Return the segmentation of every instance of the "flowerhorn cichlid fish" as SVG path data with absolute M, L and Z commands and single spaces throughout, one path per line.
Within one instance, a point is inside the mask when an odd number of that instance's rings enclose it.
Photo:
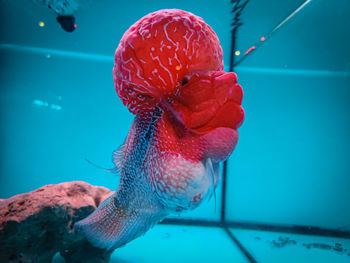
M 75 229 L 81 232 L 95 246 L 108 249 L 114 249 L 122 246 L 140 236 L 171 213 L 190 210 L 195 208 L 212 195 L 220 179 L 219 163 L 227 159 L 234 149 L 238 139 L 237 129 L 243 122 L 244 112 L 241 106 L 243 91 L 237 80 L 235 73 L 223 71 L 222 49 L 215 33 L 201 18 L 185 11 L 174 9 L 165 9 L 146 15 L 129 28 L 123 36 L 115 53 L 115 62 L 113 73 L 116 91 L 123 103 L 135 117 L 126 140 L 113 154 L 113 160 L 120 177 L 120 183 L 116 192 L 102 203 L 90 216 L 75 224 Z

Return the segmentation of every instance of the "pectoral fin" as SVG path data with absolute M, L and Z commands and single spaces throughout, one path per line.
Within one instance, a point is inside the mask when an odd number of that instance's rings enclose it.
M 216 210 L 216 194 L 215 190 L 218 183 L 220 179 L 220 168 L 219 163 L 215 162 L 212 161 L 211 158 L 207 158 L 205 162 L 206 170 L 209 177 L 210 183 L 210 189 L 211 193 L 209 197 L 208 201 L 210 200 L 212 196 L 214 196 L 215 206 L 215 212 Z

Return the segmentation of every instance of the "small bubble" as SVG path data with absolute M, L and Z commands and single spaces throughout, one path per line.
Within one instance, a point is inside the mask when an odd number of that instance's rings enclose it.
M 59 105 L 53 104 L 51 104 L 51 109 L 57 110 L 61 110 L 63 108 Z
M 37 100 L 33 100 L 33 104 L 40 106 L 43 106 L 44 104 L 45 103 L 41 100 L 35 99 Z

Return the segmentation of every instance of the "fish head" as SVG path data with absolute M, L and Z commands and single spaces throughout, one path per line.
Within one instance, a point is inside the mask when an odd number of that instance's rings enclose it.
M 202 148 L 201 159 L 212 158 L 218 162 L 226 159 L 234 149 L 237 143 L 238 138 L 238 134 L 237 130 L 243 122 L 244 118 L 244 111 L 241 105 L 243 96 L 243 92 L 242 88 L 237 82 L 237 78 L 236 74 L 232 72 L 199 70 L 201 71 L 193 71 L 183 77 L 181 84 L 179 84 L 175 93 L 163 100 L 162 107 L 177 121 L 172 121 L 173 125 L 182 126 L 196 136 L 201 140 Z
M 237 78 L 236 74 L 232 72 L 216 71 L 194 71 L 184 77 L 182 83 L 177 89 L 174 95 L 168 96 L 163 105 L 171 111 L 176 117 L 180 121 L 188 128 L 192 131 L 198 134 L 205 134 L 219 127 L 224 127 L 237 130 L 242 124 L 244 117 L 244 112 L 241 105 L 243 96 L 243 91 L 241 87 L 237 82 Z

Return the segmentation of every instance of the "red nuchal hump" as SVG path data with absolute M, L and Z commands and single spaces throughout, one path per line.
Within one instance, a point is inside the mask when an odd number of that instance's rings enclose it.
M 144 17 L 137 22 L 126 31 L 115 53 L 115 65 L 113 69 L 113 73 L 116 91 L 124 103 L 132 113 L 137 114 L 143 111 L 152 110 L 155 105 L 165 96 L 173 94 L 180 85 L 184 76 L 195 70 L 209 70 L 213 71 L 222 70 L 223 66 L 222 55 L 222 50 L 217 37 L 213 30 L 199 17 L 185 11 L 174 9 L 156 11 Z

